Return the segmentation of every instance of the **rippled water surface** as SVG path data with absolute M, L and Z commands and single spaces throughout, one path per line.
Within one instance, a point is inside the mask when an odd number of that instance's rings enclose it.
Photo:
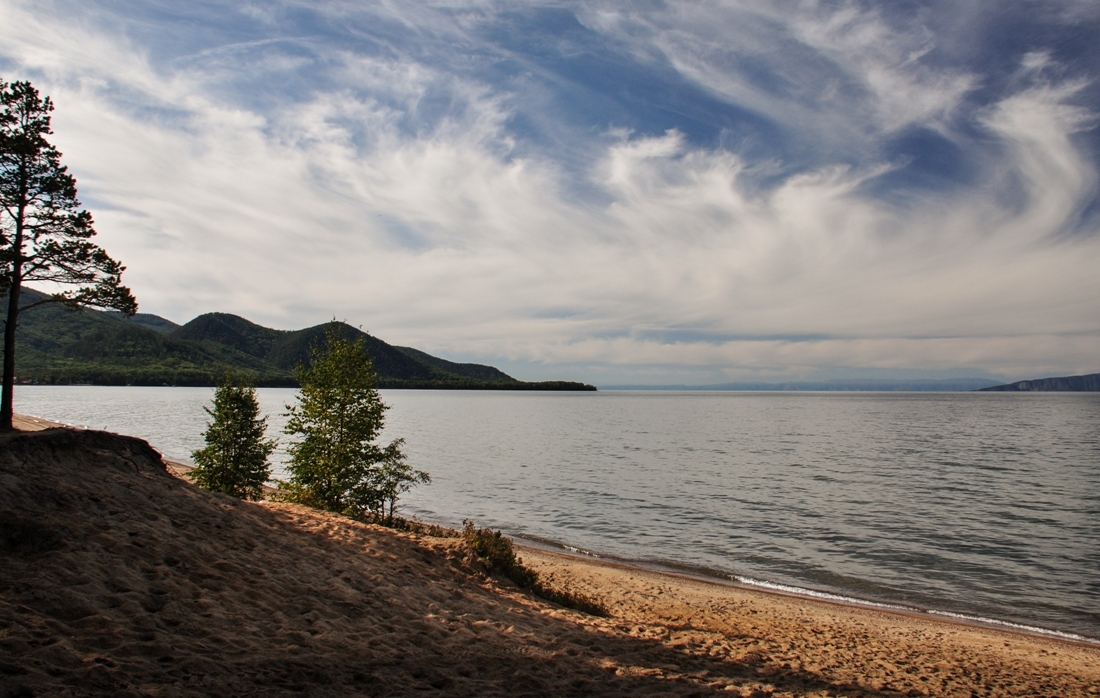
M 404 437 L 413 464 L 432 473 L 433 483 L 405 495 L 405 510 L 424 519 L 457 525 L 464 517 L 516 534 L 560 542 L 605 555 L 698 567 L 715 572 L 872 600 L 974 615 L 1100 638 L 1100 394 L 623 392 L 549 393 L 382 391 L 390 409 L 386 438 Z M 200 443 L 210 389 L 165 388 L 19 387 L 16 411 L 141 436 L 172 458 L 184 460 Z M 295 391 L 266 389 L 258 391 L 275 433 L 285 421 L 280 413 Z

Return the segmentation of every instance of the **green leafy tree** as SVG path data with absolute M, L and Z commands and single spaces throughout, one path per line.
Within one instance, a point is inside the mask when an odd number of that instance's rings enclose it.
M 298 366 L 296 375 L 301 385 L 295 405 L 287 405 L 289 421 L 284 431 L 294 439 L 288 448 L 290 480 L 279 485 L 284 499 L 359 518 L 378 518 L 384 515 L 387 503 L 392 513 L 397 497 L 415 483 L 429 481 L 427 474 L 410 468 L 402 451 L 403 440 L 398 439 L 385 446 L 375 443 L 384 425 L 385 406 L 374 386 L 376 377 L 362 338 L 352 341 L 339 331 L 339 325 L 334 321 L 327 331 L 325 346 L 312 348 L 310 367 Z
M 138 306 L 130 290 L 120 284 L 124 267 L 89 240 L 95 235 L 91 213 L 82 209 L 77 197 L 75 178 L 60 164 L 61 154 L 45 138 L 52 134 L 50 113 L 55 109 L 49 98 L 42 98 L 29 82 L 0 83 L 0 294 L 7 294 L 4 334 L 3 388 L 0 397 L 0 431 L 12 430 L 16 331 L 20 313 L 45 303 L 61 303 L 71 308 L 90 306 L 115 309 L 133 316 Z M 21 306 L 21 293 L 24 283 L 33 281 L 74 286 L 78 288 L 54 293 L 43 299 Z
M 243 499 L 257 500 L 263 498 L 263 485 L 270 478 L 271 470 L 268 458 L 277 445 L 275 439 L 265 439 L 267 417 L 260 417 L 254 386 L 228 377 L 215 390 L 213 408 L 203 407 L 211 419 L 204 434 L 206 447 L 191 453 L 197 466 L 191 473 L 192 480 L 201 487 Z
M 380 497 L 381 510 L 375 511 L 377 515 L 392 521 L 396 510 L 396 503 L 401 495 L 417 484 L 430 484 L 431 480 L 430 476 L 427 472 L 414 469 L 408 464 L 406 455 L 398 449 L 404 444 L 404 439 L 399 439 L 394 442 L 398 447 L 392 450 L 392 454 L 381 465 L 377 472 L 376 480 Z

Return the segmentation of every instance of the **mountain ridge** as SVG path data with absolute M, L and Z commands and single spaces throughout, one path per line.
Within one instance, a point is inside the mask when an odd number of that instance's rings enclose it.
M 150 313 L 129 318 L 119 313 L 89 309 L 70 310 L 57 305 L 44 305 L 20 315 L 20 330 L 17 335 L 16 372 L 20 382 L 46 384 L 149 385 L 214 386 L 230 373 L 247 375 L 259 387 L 296 387 L 295 366 L 309 363 L 311 348 L 323 343 L 326 332 L 333 327 L 344 339 L 361 340 L 372 359 L 380 388 L 493 389 L 498 390 L 596 390 L 592 386 L 570 381 L 522 382 L 491 366 L 452 362 L 409 347 L 396 347 L 347 324 L 335 320 L 299 330 L 280 330 L 264 327 L 232 313 L 203 313 L 182 326 Z M 42 299 L 46 295 L 32 289 L 23 289 L 27 303 Z

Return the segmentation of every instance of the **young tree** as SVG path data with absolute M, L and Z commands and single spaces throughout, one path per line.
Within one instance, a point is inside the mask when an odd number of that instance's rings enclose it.
M 413 469 L 408 463 L 406 455 L 398 449 L 404 443 L 404 439 L 399 439 L 392 443 L 397 447 L 392 450 L 393 454 L 384 461 L 377 472 L 377 484 L 380 496 L 380 508 L 375 511 L 376 516 L 392 521 L 396 510 L 396 503 L 400 495 L 408 491 L 417 484 L 430 484 L 431 480 L 430 476 L 427 472 Z
M 271 470 L 268 458 L 276 446 L 276 441 L 264 438 L 268 417 L 259 417 L 259 407 L 253 386 L 227 376 L 223 383 L 216 388 L 212 411 L 208 406 L 203 408 L 214 420 L 207 425 L 204 437 L 207 446 L 191 454 L 197 466 L 191 473 L 194 482 L 205 489 L 224 493 L 243 499 L 262 499 L 264 483 L 270 478 Z
M 43 303 L 60 302 L 71 308 L 89 306 L 116 309 L 132 316 L 138 306 L 129 289 L 121 285 L 122 266 L 89 240 L 95 235 L 91 213 L 80 208 L 74 179 L 60 163 L 61 155 L 48 141 L 53 104 L 48 97 L 43 99 L 29 82 L 0 83 L 0 294 L 6 293 L 7 306 L 4 333 L 3 389 L 0 398 L 0 431 L 12 430 L 16 331 L 20 313 Z M 56 292 L 43 301 L 19 306 L 23 283 L 32 281 L 78 286 L 70 291 Z
M 285 499 L 358 518 L 381 515 L 387 502 L 392 506 L 400 492 L 406 491 L 414 480 L 427 482 L 427 475 L 413 476 L 407 472 L 400 438 L 383 447 L 375 442 L 383 427 L 386 407 L 374 386 L 375 375 L 370 357 L 365 350 L 362 338 L 352 341 L 343 336 L 335 322 L 327 330 L 325 347 L 313 347 L 309 369 L 299 365 L 296 374 L 301 385 L 295 405 L 287 405 L 289 420 L 284 432 L 297 439 L 288 446 L 290 481 L 279 484 Z

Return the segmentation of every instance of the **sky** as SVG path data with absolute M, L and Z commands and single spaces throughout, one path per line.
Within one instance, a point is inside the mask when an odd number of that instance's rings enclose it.
M 142 310 L 182 323 L 204 312 L 230 312 L 284 330 L 343 319 L 392 344 L 412 346 L 451 360 L 490 363 L 522 379 L 569 379 L 601 384 L 696 384 L 853 378 L 1034 377 L 1100 372 L 1100 4 L 1094 0 L 844 1 L 688 1 L 480 2 L 166 0 L 0 0 L 0 80 L 29 80 L 55 103 L 53 139 L 96 221 L 99 244 L 121 262 Z

